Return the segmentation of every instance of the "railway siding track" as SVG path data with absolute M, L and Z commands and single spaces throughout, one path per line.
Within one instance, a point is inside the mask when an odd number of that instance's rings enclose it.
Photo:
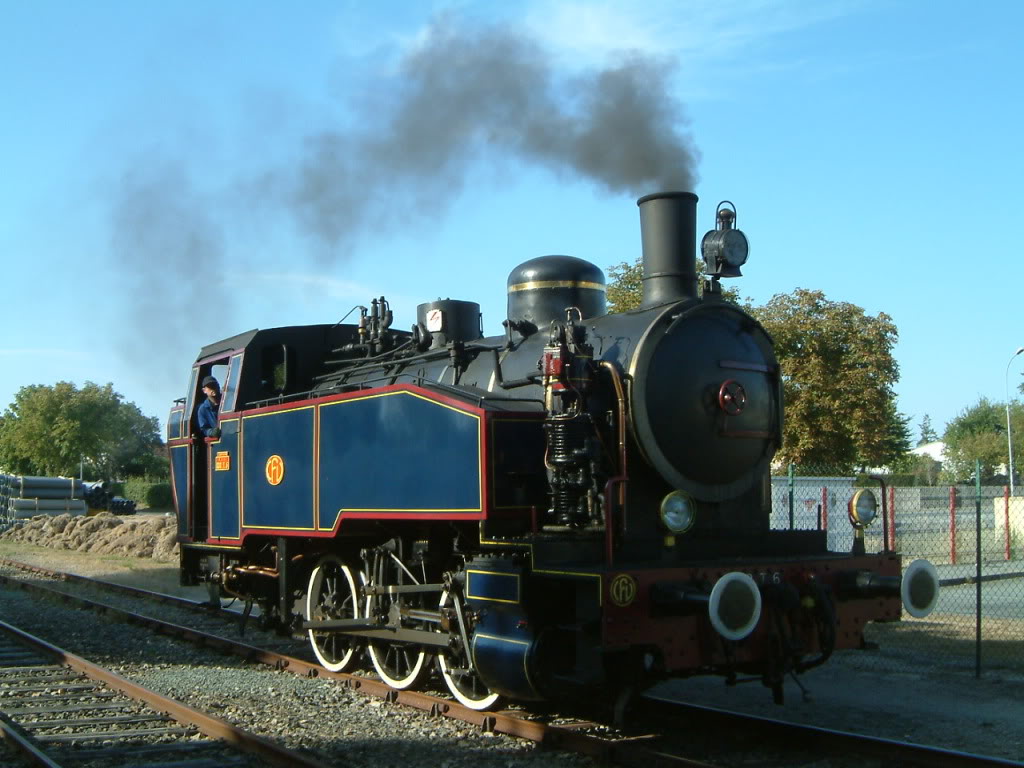
M 173 635 L 187 628 L 183 625 L 138 613 L 139 604 L 157 606 L 160 614 L 173 618 L 188 616 L 188 627 L 216 637 L 221 633 L 238 633 L 243 623 L 242 613 L 205 602 L 199 602 L 184 598 L 27 564 L 0 557 L 0 566 L 37 576 L 46 581 L 71 585 L 93 596 L 101 595 L 103 602 L 84 597 L 79 593 L 69 593 L 70 597 L 99 612 L 122 611 L 122 615 L 136 617 L 137 621 L 143 623 L 148 619 L 165 624 L 164 631 Z M 308 643 L 260 629 L 257 619 L 250 619 L 243 622 L 249 636 L 259 638 L 261 649 L 288 655 L 298 654 L 312 662 L 314 657 L 308 650 Z M 208 638 L 202 641 L 217 646 L 217 639 Z
M 113 767 L 146 764 L 153 767 L 172 764 L 181 768 L 216 768 L 232 766 L 274 765 L 289 768 L 324 768 L 324 764 L 280 746 L 143 687 L 93 663 L 0 621 L 0 730 L 6 740 L 31 763 L 52 767 L 100 764 Z

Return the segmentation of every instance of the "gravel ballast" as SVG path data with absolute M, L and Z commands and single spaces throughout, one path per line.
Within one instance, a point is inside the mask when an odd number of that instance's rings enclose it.
M 592 766 L 588 759 L 562 753 L 543 752 L 533 743 L 483 731 L 469 725 L 368 697 L 329 680 L 302 678 L 153 634 L 147 630 L 35 597 L 23 591 L 2 589 L 0 593 L 0 618 L 104 666 L 151 689 L 293 748 L 305 748 L 328 763 L 373 767 L 421 765 L 440 766 Z
M 57 644 L 66 636 L 109 656 L 111 663 L 127 664 L 138 649 L 145 649 L 137 679 L 171 695 L 194 696 L 199 706 L 228 719 L 252 717 L 255 731 L 275 738 L 282 725 L 294 743 L 326 750 L 353 765 L 399 765 L 418 758 L 424 765 L 528 765 L 591 764 L 584 758 L 539 751 L 534 745 L 509 738 L 480 733 L 477 729 L 371 699 L 326 680 L 304 680 L 285 673 L 253 669 L 220 655 L 148 634 L 143 630 L 90 618 L 86 612 L 72 611 L 55 620 L 59 606 L 32 609 L 33 601 L 17 593 L 2 593 L 0 617 L 17 624 L 8 611 L 48 624 Z M 987 671 L 979 681 L 966 669 L 943 660 L 907 655 L 904 670 L 897 673 L 873 670 L 877 655 L 897 652 L 884 648 L 879 651 L 845 651 L 800 678 L 811 694 L 805 701 L 795 683 L 787 680 L 785 706 L 773 706 L 770 693 L 757 682 L 727 689 L 718 678 L 671 681 L 660 688 L 667 696 L 777 718 L 1021 761 L 1024 754 L 1024 675 L 1010 670 Z M 0 556 L 84 575 L 205 600 L 204 589 L 177 587 L 177 554 L 164 561 L 153 556 L 168 549 L 143 539 L 137 543 L 141 557 L 131 556 L 123 520 L 102 522 L 103 548 L 120 541 L 115 551 L 96 552 L 63 546 L 75 539 L 53 525 L 47 540 L 45 522 L 0 534 Z M 173 519 L 162 515 L 143 515 L 125 519 L 160 542 L 169 530 L 173 539 Z M 52 542 L 59 550 L 25 544 L 31 536 L 36 543 Z

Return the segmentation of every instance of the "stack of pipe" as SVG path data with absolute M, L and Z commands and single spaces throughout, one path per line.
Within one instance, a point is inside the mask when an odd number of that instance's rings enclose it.
M 84 489 L 84 497 L 89 508 L 95 510 L 107 510 L 110 499 L 110 494 L 106 489 L 103 481 L 96 481 L 98 482 L 86 483 Z
M 67 513 L 74 515 L 84 515 L 87 509 L 82 481 L 71 478 L 57 478 L 34 476 L 16 476 L 10 479 L 10 493 L 6 504 L 8 517 L 16 519 L 25 519 L 40 515 L 55 515 Z
M 113 513 L 123 515 L 130 514 L 134 514 L 136 510 L 136 502 L 119 496 L 116 496 L 110 499 L 108 506 L 109 511 Z
M 9 507 L 14 477 L 10 475 L 0 473 L 0 526 L 6 523 L 10 522 Z

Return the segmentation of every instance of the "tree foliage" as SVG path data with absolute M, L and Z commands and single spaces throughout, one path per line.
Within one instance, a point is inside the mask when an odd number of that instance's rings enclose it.
M 939 479 L 941 474 L 942 464 L 928 455 L 915 455 L 911 454 L 908 468 L 913 477 L 912 485 L 917 486 L 935 486 Z
M 608 273 L 607 299 L 609 312 L 619 313 L 638 309 L 642 300 L 642 286 L 643 272 L 642 261 L 639 257 L 634 263 L 622 262 L 609 268 Z M 736 288 L 725 286 L 722 290 L 722 297 L 737 304 L 742 302 Z M 697 283 L 698 295 L 702 295 L 703 289 L 704 262 L 697 259 L 696 266 L 698 277 Z
M 894 388 L 900 370 L 892 352 L 898 336 L 896 326 L 884 312 L 872 317 L 855 304 L 829 301 L 822 292 L 798 289 L 791 293 L 777 295 L 761 308 L 741 302 L 734 288 L 722 292 L 760 321 L 775 341 L 775 350 L 782 370 L 786 418 L 783 447 L 777 458 L 783 461 L 816 466 L 832 471 L 888 465 L 901 462 L 910 445 L 909 420 L 897 411 Z M 608 296 L 610 311 L 627 311 L 639 306 L 642 294 L 642 263 L 623 263 L 609 268 Z M 698 272 L 703 273 L 703 263 L 698 261 Z
M 607 299 L 609 312 L 620 313 L 636 309 L 640 306 L 642 295 L 642 262 L 638 259 L 635 263 L 622 262 L 609 268 L 608 272 Z
M 161 442 L 156 418 L 144 416 L 134 403 L 125 402 L 109 383 L 102 387 L 88 381 L 80 390 L 73 383 L 61 381 L 52 386 L 32 385 L 24 387 L 15 395 L 15 399 L 0 418 L 0 465 L 12 473 L 75 476 L 83 462 L 90 477 L 109 479 L 119 476 L 166 473 L 166 461 L 158 452 Z
M 1000 474 L 1004 479 L 1009 457 L 1009 446 L 1006 430 L 1006 403 L 992 402 L 983 396 L 976 404 L 962 410 L 947 426 L 943 436 L 946 460 L 943 465 L 943 478 L 951 482 L 967 482 L 973 478 L 976 461 L 980 461 L 982 478 L 991 478 Z M 1015 474 L 1018 474 L 1024 448 L 1024 405 L 1014 402 L 1010 408 Z
M 779 457 L 783 461 L 848 469 L 886 465 L 902 456 L 909 448 L 908 420 L 897 412 L 893 388 L 900 372 L 892 351 L 898 337 L 896 326 L 884 312 L 874 317 L 852 303 L 829 301 L 822 292 L 798 289 L 791 293 L 775 295 L 765 306 L 753 309 L 755 315 L 773 338 L 783 377 L 786 417 L 783 448 Z
M 932 426 L 930 416 L 926 413 L 922 418 L 919 428 L 920 434 L 920 438 L 917 443 L 918 446 L 938 441 L 939 437 Z

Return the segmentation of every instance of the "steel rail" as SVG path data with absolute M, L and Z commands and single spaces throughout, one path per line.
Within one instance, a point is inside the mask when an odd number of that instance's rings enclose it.
M 545 746 L 586 755 L 602 761 L 641 768 L 679 767 L 708 768 L 708 763 L 663 753 L 645 746 L 653 737 L 613 739 L 582 731 L 580 724 L 562 726 L 527 720 L 510 713 L 476 711 L 450 700 L 415 691 L 399 691 L 376 679 L 326 670 L 319 664 L 103 604 L 47 587 L 0 575 L 1 584 L 87 607 L 101 613 L 117 616 L 131 623 L 149 627 L 161 633 L 220 650 L 303 677 L 335 680 L 349 689 L 393 703 L 411 707 L 433 715 L 451 718 L 479 727 L 484 731 L 499 733 L 535 742 Z
M 887 764 L 906 766 L 925 766 L 932 768 L 1021 768 L 1021 762 L 838 730 L 734 712 L 709 706 L 651 697 L 639 701 L 639 707 L 644 713 L 661 721 L 685 722 L 687 727 L 697 730 L 727 733 L 743 733 L 746 738 L 767 740 L 801 748 L 816 748 L 822 756 L 835 755 L 883 758 Z
M 46 768 L 62 768 L 59 764 L 52 760 L 41 750 L 37 746 L 23 729 L 4 712 L 0 711 L 0 736 L 32 764 Z
M 0 557 L 0 565 L 9 567 L 61 581 L 86 585 L 109 591 L 113 591 L 190 609 L 202 610 L 208 613 L 220 612 L 237 617 L 237 612 L 230 611 L 209 602 L 194 600 L 107 581 L 100 580 L 67 572 L 63 572 Z
M 86 659 L 71 653 L 12 625 L 0 620 L 0 629 L 36 651 L 54 659 L 85 676 L 169 716 L 181 724 L 192 726 L 208 737 L 225 742 L 242 751 L 255 755 L 271 764 L 288 768 L 328 768 L 326 764 L 293 751 L 266 739 L 238 728 L 225 721 L 203 713 L 175 700 L 152 691 Z

